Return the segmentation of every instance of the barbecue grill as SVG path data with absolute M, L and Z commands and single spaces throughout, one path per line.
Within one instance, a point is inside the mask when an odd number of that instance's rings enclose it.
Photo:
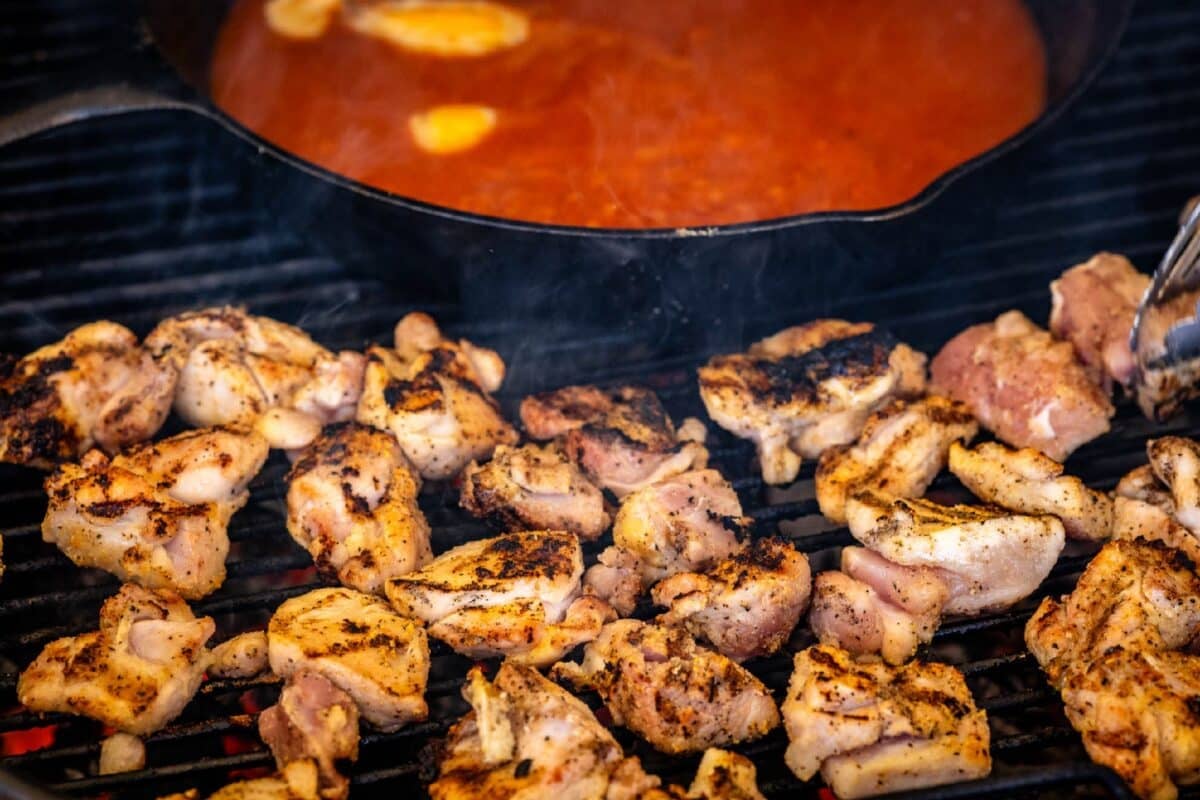
M 392 324 L 409 309 L 429 310 L 449 332 L 499 349 L 511 369 L 500 399 L 511 419 L 523 394 L 572 382 L 638 382 L 658 391 L 675 419 L 702 414 L 694 378 L 712 343 L 681 340 L 664 309 L 651 309 L 619 328 L 548 326 L 535 319 L 477 321 L 453 305 L 433 304 L 318 255 L 274 222 L 242 185 L 236 167 L 211 154 L 204 122 L 156 113 L 77 126 L 0 153 L 0 351 L 26 352 L 86 321 L 109 317 L 143 334 L 162 316 L 200 305 L 230 302 L 300 325 L 325 345 L 341 349 L 389 339 Z M 940 257 L 936 278 L 858 297 L 817 290 L 808 304 L 738 321 L 743 342 L 819 314 L 876 321 L 928 353 L 964 327 L 1016 306 L 1038 320 L 1048 313 L 1048 280 L 1101 248 L 1123 252 L 1146 270 L 1172 236 L 1175 214 L 1200 181 L 1200 9 L 1186 0 L 1146 0 L 1137 10 L 1121 50 L 1088 98 L 1036 157 L 1021 197 L 996 213 L 994 226 L 974 242 Z M 209 680 L 179 719 L 147 740 L 148 768 L 137 772 L 96 776 L 101 725 L 68 715 L 32 715 L 15 707 L 16 675 L 50 639 L 95 628 L 98 607 L 118 586 L 111 575 L 77 568 L 39 537 L 45 503 L 37 473 L 0 465 L 0 526 L 8 569 L 0 585 L 0 769 L 20 774 L 24 782 L 0 771 L 0 797 L 86 796 L 149 797 L 192 787 L 210 789 L 273 764 L 255 732 L 254 713 L 273 702 L 279 685 L 263 680 Z M 994 773 L 985 780 L 913 793 L 928 799 L 1070 793 L 1129 798 L 1126 787 L 1108 770 L 1092 765 L 1022 641 L 1023 624 L 1042 595 L 1068 592 L 1092 552 L 1070 547 L 1039 593 L 1009 612 L 947 623 L 924 655 L 960 666 L 991 724 Z M 276 454 L 252 485 L 252 501 L 233 519 L 228 581 L 220 591 L 192 607 L 218 620 L 218 640 L 264 624 L 280 601 L 319 585 L 308 556 L 289 539 L 283 524 L 284 460 Z M 420 795 L 435 763 L 437 740 L 467 707 L 457 694 L 469 663 L 435 642 L 429 689 L 430 720 L 388 735 L 365 731 L 359 761 L 350 772 L 354 797 Z M 0 13 L 0 92 L 22 88 L 39 72 L 68 69 L 104 46 L 112 20 L 87 0 L 11 0 Z M 811 462 L 791 488 L 764 487 L 751 446 L 710 425 L 712 461 L 733 482 L 760 535 L 784 534 L 822 569 L 851 537 L 820 518 L 814 497 Z M 1192 412 L 1155 427 L 1124 406 L 1110 434 L 1076 452 L 1067 469 L 1103 490 L 1145 459 L 1143 444 L 1148 435 L 1200 433 L 1200 414 Z M 797 782 L 782 763 L 786 737 L 781 730 L 739 749 L 757 762 L 762 790 L 770 797 L 816 796 L 820 782 Z M 432 486 L 422 497 L 437 552 L 483 534 L 484 527 L 458 510 L 456 488 Z M 686 783 L 697 759 L 668 758 L 618 729 L 623 746 L 665 779 Z M 790 652 L 747 664 L 781 698 L 791 670 Z M 942 476 L 930 494 L 943 502 L 967 496 L 952 478 Z M 811 635 L 801 629 L 788 650 L 807 645 Z

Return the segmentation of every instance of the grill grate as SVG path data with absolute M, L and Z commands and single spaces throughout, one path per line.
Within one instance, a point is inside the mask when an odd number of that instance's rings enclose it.
M 637 380 L 658 390 L 676 418 L 700 412 L 693 376 L 704 347 L 663 341 L 653 320 L 636 320 L 621 330 L 542 331 L 536 321 L 481 323 L 463 319 L 457 307 L 424 305 L 379 281 L 355 277 L 279 228 L 241 189 L 241 178 L 209 145 L 212 129 L 195 120 L 152 114 L 75 127 L 4 151 L 0 163 L 0 350 L 26 351 L 102 314 L 144 333 L 162 316 L 200 304 L 234 302 L 303 326 L 326 345 L 339 347 L 386 339 L 392 322 L 412 307 L 423 306 L 457 333 L 499 347 L 511 366 L 503 401 L 510 414 L 523 393 L 576 380 L 610 382 Z M 1015 306 L 1042 320 L 1048 307 L 1046 283 L 1055 273 L 1102 248 L 1125 252 L 1146 270 L 1171 236 L 1178 207 L 1200 187 L 1200 9 L 1185 0 L 1147 0 L 1139 5 L 1122 50 L 1086 100 L 1034 159 L 1022 198 L 996 211 L 994 226 L 978 240 L 941 257 L 939 279 L 863 296 L 821 296 L 802 312 L 880 321 L 920 348 L 931 350 L 960 328 Z M 0 516 L 8 571 L 0 585 L 0 748 L 16 749 L 13 734 L 55 724 L 54 741 L 44 748 L 0 757 L 0 763 L 67 795 L 151 796 L 189 786 L 214 787 L 235 774 L 271 764 L 254 733 L 253 711 L 272 702 L 278 687 L 259 681 L 209 681 L 178 721 L 148 739 L 149 768 L 137 773 L 95 777 L 100 726 L 65 714 L 36 717 L 14 708 L 15 675 L 48 639 L 94 628 L 98 606 L 117 587 L 111 576 L 77 569 L 40 539 L 38 527 L 45 504 L 36 474 L 0 466 Z M 985 782 L 936 789 L 936 797 L 1010 796 L 1046 792 L 1128 795 L 1112 774 L 1090 764 L 1022 643 L 1021 630 L 1037 597 L 1004 614 L 950 623 L 941 629 L 927 654 L 960 665 L 991 722 L 996 773 Z M 276 457 L 254 483 L 252 501 L 233 521 L 229 581 L 221 591 L 194 607 L 217 618 L 220 637 L 263 624 L 279 601 L 316 585 L 305 554 L 289 540 L 281 522 L 283 462 Z M 103 6 L 81 0 L 9 0 L 0 13 L 0 91 L 30 85 L 39 73 L 72 70 L 102 47 L 118 22 Z M 367 733 L 353 777 L 357 797 L 419 788 L 428 763 L 423 748 L 466 708 L 457 691 L 468 662 L 435 645 L 430 689 L 431 721 L 393 734 Z M 761 536 L 783 531 L 822 568 L 850 537 L 819 518 L 809 464 L 796 485 L 780 491 L 761 484 L 750 447 L 717 431 L 713 444 L 714 464 L 732 479 Z M 1143 460 L 1144 437 L 1164 431 L 1123 408 L 1112 434 L 1078 452 L 1068 468 L 1102 489 Z M 741 749 L 759 763 L 762 789 L 771 797 L 816 794 L 815 787 L 797 783 L 781 763 L 785 738 L 780 731 Z M 452 489 L 429 490 L 422 499 L 440 550 L 482 533 L 483 527 L 459 514 Z M 685 779 L 696 761 L 664 758 L 620 731 L 623 745 L 668 779 Z M 1066 592 L 1087 559 L 1086 551 L 1066 555 L 1039 594 Z M 779 694 L 791 671 L 787 655 L 749 665 Z M 797 320 L 798 309 L 780 309 L 777 317 L 744 321 L 746 340 Z M 1200 414 L 1174 419 L 1168 430 L 1190 436 L 1200 431 Z M 947 499 L 964 496 L 953 480 L 942 478 L 931 491 Z M 791 646 L 808 643 L 800 632 Z

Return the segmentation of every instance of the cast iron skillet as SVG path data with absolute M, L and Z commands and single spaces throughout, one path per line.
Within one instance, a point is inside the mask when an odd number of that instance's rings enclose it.
M 720 346 L 741 342 L 746 325 L 769 316 L 802 317 L 825 313 L 841 299 L 914 279 L 945 243 L 969 236 L 988 218 L 1009 177 L 1020 172 L 1020 156 L 1082 92 L 1117 46 L 1134 0 L 1027 0 L 1047 44 L 1049 108 L 1038 120 L 999 146 L 947 173 L 912 200 L 884 210 L 864 213 L 824 213 L 701 229 L 643 230 L 588 229 L 526 223 L 454 211 L 378 190 L 310 164 L 256 136 L 211 104 L 207 97 L 208 59 L 228 3 L 220 0 L 147 0 L 128 7 L 128 40 L 115 43 L 101 64 L 33 89 L 28 97 L 0 99 L 0 145 L 80 119 L 148 110 L 175 109 L 204 116 L 224 130 L 214 139 L 241 156 L 246 176 L 284 224 L 354 266 L 382 278 L 403 300 L 456 302 L 475 317 L 529 315 L 570 324 L 657 326 L 663 337 L 685 336 L 693 344 Z

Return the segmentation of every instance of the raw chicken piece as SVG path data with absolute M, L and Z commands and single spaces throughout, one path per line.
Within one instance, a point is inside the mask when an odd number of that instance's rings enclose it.
M 1046 514 L 1058 517 L 1062 521 L 1067 537 L 1096 541 L 1110 538 L 1113 525 L 1113 501 L 1109 495 L 1089 489 L 1079 478 L 1064 475 L 1062 466 L 1032 447 L 1015 450 L 998 443 L 988 442 L 970 450 L 956 443 L 950 449 L 949 466 L 952 473 L 974 494 L 983 501 L 1025 514 Z
M 89 451 L 80 464 L 63 464 L 44 482 L 50 501 L 42 527 L 43 540 L 58 546 L 78 566 L 103 568 L 123 579 L 151 588 L 169 588 L 190 599 L 200 598 L 219 588 L 225 579 L 225 560 L 229 547 L 227 529 L 230 517 L 248 501 L 247 485 L 262 467 L 268 453 L 267 442 L 257 435 L 218 428 L 191 431 L 108 458 L 98 450 Z
M 1200 537 L 1200 444 L 1190 439 L 1176 436 L 1169 436 L 1147 441 L 1147 452 L 1150 465 L 1158 479 L 1169 489 L 1172 499 L 1175 519 L 1195 534 Z
M 178 715 L 199 688 L 207 662 L 207 652 L 203 647 L 216 629 L 210 617 L 195 618 L 185 602 L 175 593 L 126 584 L 100 608 L 99 630 L 56 640 L 47 645 L 18 679 L 17 698 L 31 712 L 55 711 L 85 715 L 123 732 L 142 737 L 161 728 Z
M 736 753 L 715 748 L 709 748 L 703 755 L 695 777 L 685 797 L 707 800 L 766 800 L 757 785 L 757 771 L 753 763 L 746 757 Z
M 418 623 L 394 613 L 383 601 L 353 590 L 339 587 L 315 590 L 283 602 L 270 620 L 268 631 L 270 666 L 275 673 L 285 678 L 302 669 L 317 672 L 355 700 L 361 716 L 381 730 L 393 731 L 410 722 L 424 720 L 429 713 L 424 697 L 429 669 L 429 650 L 425 633 Z
M 514 661 L 541 666 L 551 664 L 576 645 L 595 639 L 604 623 L 614 616 L 611 608 L 598 598 L 581 596 L 583 557 L 578 538 L 564 531 L 529 531 L 469 542 L 446 552 L 422 569 L 388 581 L 384 588 L 388 598 L 399 613 L 427 622 L 429 633 L 470 658 L 502 656 Z
M 1150 283 L 1150 277 L 1138 272 L 1124 256 L 1103 252 L 1064 272 L 1061 277 L 1051 283 L 1052 306 L 1049 327 L 1054 336 L 1071 343 L 1078 357 L 1106 392 L 1111 392 L 1114 383 L 1127 388 L 1133 381 L 1135 364 L 1130 345 L 1130 336 L 1137 307 Z
M 773 654 L 785 643 L 807 607 L 811 585 L 811 574 L 807 558 L 783 539 L 759 539 L 741 552 L 719 561 L 706 573 L 687 572 L 674 575 L 655 586 L 652 595 L 655 604 L 669 608 L 658 620 L 665 624 L 682 624 L 695 636 L 711 643 L 718 651 L 736 661 Z
M 985 323 L 968 328 L 948 342 L 931 362 L 931 390 L 966 403 L 980 423 L 1013 447 L 1033 447 L 1060 463 L 1081 445 L 1107 432 L 1114 409 L 1104 391 L 1093 382 L 1069 343 L 1058 341 L 1016 310 L 998 316 L 994 323 Z
M 267 634 L 262 631 L 253 631 L 230 638 L 213 649 L 208 671 L 209 677 L 228 678 L 249 678 L 260 674 L 269 670 L 269 647 Z
M 554 667 L 553 676 L 571 681 L 579 688 L 594 689 L 601 695 L 615 722 L 630 728 L 665 753 L 697 752 L 709 747 L 758 739 L 779 724 L 779 714 L 769 691 L 756 677 L 725 656 L 698 646 L 685 630 L 625 619 L 607 624 L 597 639 L 586 646 L 582 663 L 561 662 Z
M 119 324 L 103 321 L 80 326 L 60 341 L 41 348 L 15 362 L 0 358 L 0 461 L 46 468 L 81 456 L 95 445 L 110 453 L 150 438 L 159 430 L 169 413 L 177 376 L 175 371 L 140 346 L 135 335 Z
M 1073 591 L 1060 599 L 1044 598 L 1025 628 L 1025 641 L 1054 686 L 1059 686 L 1073 670 L 1089 670 L 1092 660 L 1116 645 L 1144 652 L 1172 650 L 1186 645 L 1200 630 L 1200 578 L 1181 554 L 1157 542 L 1119 540 L 1107 543 L 1088 565 Z
M 868 491 L 895 497 L 920 497 L 945 465 L 951 443 L 971 440 L 978 431 L 978 425 L 964 404 L 935 395 L 912 401 L 893 399 L 869 417 L 856 444 L 828 449 L 821 455 L 815 478 L 816 494 L 822 513 L 833 522 L 845 523 L 845 498 L 856 491 Z
M 785 330 L 752 346 L 747 353 L 715 357 L 699 370 L 700 394 L 710 415 L 719 426 L 756 443 L 765 482 L 782 485 L 794 481 L 803 458 L 816 458 L 827 448 L 854 442 L 872 411 L 894 396 L 917 396 L 925 384 L 925 357 L 870 324 L 824 319 Z
M 146 758 L 145 744 L 137 737 L 126 733 L 118 732 L 105 738 L 101 743 L 98 771 L 100 775 L 114 774 L 139 770 L 145 768 Z
M 429 526 L 417 502 L 421 480 L 390 433 L 349 421 L 330 426 L 301 453 L 288 476 L 288 530 L 294 539 L 309 551 L 321 574 L 362 592 L 381 594 L 384 581 L 422 567 L 432 559 Z
M 922 499 L 886 499 L 864 494 L 849 499 L 846 508 L 850 533 L 860 542 L 889 561 L 908 567 L 937 567 L 951 594 L 942 611 L 947 614 L 975 614 L 1007 608 L 1032 593 L 1049 573 L 1066 543 L 1062 523 L 1054 517 L 1017 515 L 997 509 L 964 505 L 944 506 Z
M 961 673 L 949 665 L 914 661 L 900 667 L 855 663 L 848 652 L 819 644 L 798 653 L 782 712 L 790 743 L 784 758 L 797 777 L 808 781 L 818 770 L 837 797 L 846 800 L 985 777 L 991 771 L 990 735 L 985 712 L 977 709 Z
M 582 472 L 555 447 L 528 444 L 515 448 L 501 445 L 496 448 L 491 461 L 483 465 L 473 462 L 464 471 L 460 505 L 474 516 L 487 520 L 500 530 L 529 529 L 567 530 L 585 541 L 596 540 L 607 528 L 611 520 L 605 510 L 602 492 L 585 478 Z
M 1151 466 L 1147 464 L 1133 470 L 1121 479 L 1115 490 L 1113 538 L 1127 540 L 1141 538 L 1151 541 L 1160 541 L 1172 548 L 1180 550 L 1196 563 L 1200 563 L 1200 538 L 1176 520 L 1174 502 L 1168 489 L 1160 483 Z
M 336 760 L 357 760 L 359 742 L 358 709 L 350 696 L 318 673 L 302 669 L 290 676 L 276 704 L 263 711 L 258 718 L 259 735 L 272 751 L 279 769 L 284 770 L 289 763 L 309 759 L 318 765 L 320 795 L 327 800 L 345 800 L 349 793 L 349 780 L 337 771 Z
M 1176 786 L 1200 783 L 1200 710 L 1196 707 L 1200 693 L 1200 657 L 1172 652 L 1141 652 L 1128 647 L 1115 647 L 1100 655 L 1086 670 L 1074 670 L 1066 679 L 1062 693 L 1068 720 L 1082 735 L 1084 745 L 1091 759 L 1116 771 L 1143 800 L 1174 800 L 1179 794 Z

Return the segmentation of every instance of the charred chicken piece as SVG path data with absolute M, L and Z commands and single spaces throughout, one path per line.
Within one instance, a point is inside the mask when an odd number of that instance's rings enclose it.
M 1200 630 L 1200 578 L 1181 554 L 1157 542 L 1135 541 L 1109 541 L 1088 565 L 1073 591 L 1060 599 L 1044 598 L 1025 628 L 1025 642 L 1053 684 L 1058 688 L 1072 671 L 1090 669 L 1090 664 L 1101 654 L 1117 645 L 1142 652 L 1167 651 L 1185 646 Z
M 45 468 L 80 457 L 95 445 L 110 453 L 152 438 L 168 416 L 175 390 L 176 373 L 140 346 L 135 335 L 119 324 L 103 321 L 80 326 L 60 341 L 41 348 L 15 362 L 0 357 L 0 461 Z
M 330 426 L 301 453 L 288 476 L 288 529 L 294 539 L 311 554 L 321 573 L 361 592 L 381 594 L 384 581 L 416 569 L 431 561 L 430 528 L 416 500 L 422 483 L 392 434 L 350 421 Z
M 659 622 L 671 625 L 683 624 L 692 635 L 710 642 L 719 652 L 738 662 L 754 657 L 773 654 L 786 642 L 807 607 L 811 585 L 811 574 L 807 558 L 783 539 L 759 539 L 741 552 L 721 560 L 705 573 L 686 572 L 674 575 L 656 585 L 652 592 L 654 602 L 669 609 L 659 617 Z
M 983 501 L 1024 514 L 1054 515 L 1061 520 L 1067 536 L 1076 539 L 1097 541 L 1109 538 L 1113 525 L 1113 501 L 1109 495 L 1089 489 L 1078 477 L 1064 475 L 1062 466 L 1032 447 L 1015 450 L 998 443 L 987 442 L 971 450 L 956 444 L 950 448 L 949 466 L 952 473 L 974 494 Z
M 746 757 L 736 753 L 715 748 L 710 748 L 704 753 L 686 797 L 707 800 L 766 800 L 757 785 L 757 771 L 753 763 Z
M 78 566 L 101 568 L 125 580 L 151 588 L 169 588 L 190 599 L 200 598 L 219 588 L 225 577 L 225 560 L 229 547 L 227 529 L 230 517 L 248 501 L 247 485 L 262 467 L 268 453 L 267 442 L 256 434 L 217 428 L 191 431 L 108 458 L 97 449 L 87 453 L 81 464 L 63 464 L 44 482 L 50 501 L 42 526 L 43 540 L 56 545 Z
M 1148 541 L 1159 541 L 1182 552 L 1195 562 L 1200 562 L 1200 539 L 1176 519 L 1174 501 L 1169 490 L 1158 479 L 1151 466 L 1147 464 L 1134 469 L 1119 481 L 1114 494 L 1114 517 L 1113 538 L 1123 540 L 1144 539 Z
M 578 688 L 598 691 L 616 722 L 629 728 L 666 753 L 698 752 L 710 747 L 758 739 L 779 724 L 779 713 L 766 687 L 748 671 L 723 655 L 700 647 L 685 630 L 626 619 L 607 624 L 597 639 L 586 646 L 582 663 L 561 662 L 554 667 L 553 676 L 570 681 Z
M 784 330 L 752 346 L 747 353 L 718 356 L 699 369 L 700 393 L 709 414 L 722 428 L 756 443 L 765 482 L 772 484 L 792 483 L 798 473 L 802 458 L 814 458 L 830 447 L 849 444 L 858 437 L 870 413 L 894 396 L 918 396 L 925 386 L 925 357 L 869 323 L 851 323 L 840 320 L 822 319 Z
M 1114 384 L 1128 388 L 1132 383 L 1136 367 L 1129 340 L 1137 307 L 1150 283 L 1150 277 L 1138 272 L 1125 256 L 1102 252 L 1083 263 L 1070 268 L 1051 284 L 1052 306 L 1049 327 L 1053 335 L 1072 344 L 1078 358 L 1106 393 L 1111 393 Z
M 893 399 L 869 417 L 855 445 L 831 448 L 822 453 L 815 477 L 816 495 L 823 515 L 834 522 L 844 523 L 846 497 L 860 490 L 895 497 L 920 497 L 946 464 L 948 451 L 952 443 L 971 440 L 978 431 L 978 425 L 964 404 L 935 395 L 917 400 Z
M 199 688 L 207 662 L 207 652 L 203 647 L 216 629 L 210 617 L 195 618 L 185 602 L 176 593 L 126 584 L 102 605 L 98 630 L 52 641 L 18 678 L 17 699 L 32 712 L 54 711 L 84 715 L 126 733 L 142 737 L 161 728 L 178 715 Z
M 349 794 L 349 780 L 337 771 L 337 760 L 357 760 L 359 740 L 358 709 L 351 697 L 320 674 L 302 669 L 290 676 L 280 695 L 278 702 L 261 713 L 258 719 L 259 733 L 274 755 L 278 769 L 283 770 L 291 763 L 308 759 L 318 766 L 320 795 L 327 800 L 345 800 Z
M 556 447 L 527 444 L 520 447 L 497 446 L 490 462 L 481 465 L 473 461 L 464 471 L 460 505 L 474 516 L 487 520 L 500 530 L 527 529 L 548 529 L 569 531 L 585 541 L 596 540 L 607 528 L 611 520 L 606 512 L 602 492 L 587 480 L 581 471 Z
M 429 634 L 445 642 L 461 654 L 474 658 L 502 656 L 517 662 L 545 666 L 561 658 L 570 649 L 597 636 L 603 624 L 614 616 L 611 608 L 598 598 L 581 596 L 583 557 L 579 539 L 564 531 L 529 531 L 469 542 L 445 552 L 423 569 L 389 580 L 384 588 L 388 598 L 399 613 L 427 622 Z
M 848 652 L 825 645 L 817 645 L 798 653 L 782 712 L 790 743 L 784 759 L 800 779 L 809 780 L 818 770 L 837 797 L 844 800 L 980 778 L 991 772 L 990 735 L 985 712 L 977 709 L 961 673 L 949 665 L 914 661 L 900 667 L 855 662 Z
M 251 631 L 231 638 L 213 648 L 207 674 L 211 677 L 228 678 L 249 678 L 266 672 L 269 668 L 269 647 L 267 634 L 262 631 Z
M 376 346 L 368 349 L 364 388 L 357 412 L 357 421 L 391 432 L 424 479 L 441 480 L 455 476 L 471 461 L 489 458 L 497 445 L 516 443 L 518 434 L 502 416 L 490 393 L 499 387 L 504 375 L 504 364 L 496 353 L 463 340 L 456 342 L 444 338 L 434 321 L 425 314 L 415 313 L 405 317 L 396 325 L 394 350 Z
M 1114 409 L 1104 391 L 1093 381 L 1069 343 L 1058 341 L 1016 310 L 1000 315 L 994 322 L 972 326 L 949 341 L 931 363 L 931 389 L 967 404 L 978 421 L 1003 441 L 1015 447 L 1033 447 L 1059 463 L 1081 445 L 1107 432 Z
M 275 612 L 268 625 L 269 659 L 272 670 L 284 679 L 303 669 L 322 675 L 354 700 L 362 717 L 381 730 L 393 731 L 410 722 L 424 720 L 429 712 L 424 697 L 429 671 L 429 650 L 425 633 L 418 623 L 395 613 L 382 601 L 369 595 L 341 587 L 314 590 L 284 602 Z

